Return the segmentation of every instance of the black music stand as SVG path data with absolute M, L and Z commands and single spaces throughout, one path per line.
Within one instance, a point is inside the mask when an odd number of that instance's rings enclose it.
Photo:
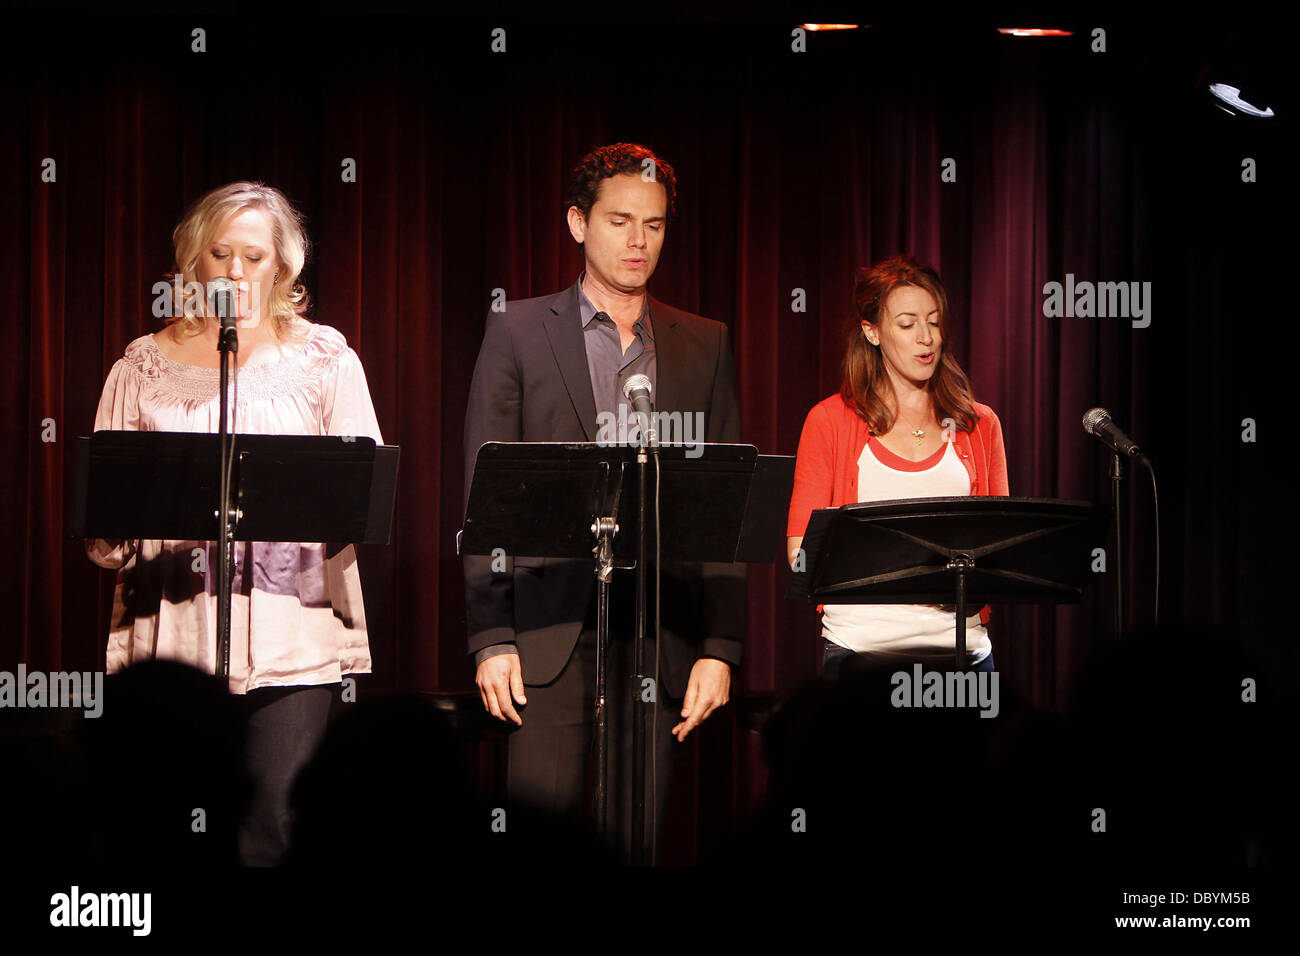
M 230 481 L 234 490 L 234 517 L 229 541 L 357 542 L 386 544 L 390 541 L 399 454 L 398 446 L 378 446 L 368 437 L 237 435 L 232 437 L 236 452 Z M 75 497 L 70 525 L 73 536 L 113 539 L 219 540 L 219 435 L 209 433 L 105 431 L 77 439 Z M 218 667 L 230 650 L 218 634 Z M 219 595 L 229 621 L 231 588 Z
M 479 448 L 468 500 L 465 525 L 457 539 L 458 554 L 490 554 L 498 548 L 513 556 L 592 559 L 597 582 L 597 688 L 594 716 L 597 740 L 595 813 L 599 830 L 608 838 L 608 737 L 606 719 L 610 583 L 615 568 L 634 569 L 640 544 L 636 519 L 640 504 L 635 478 L 638 448 L 597 443 L 488 443 Z M 695 444 L 660 444 L 661 560 L 768 563 L 782 550 L 784 520 L 793 480 L 793 457 L 759 455 L 753 445 Z M 653 845 L 645 847 L 645 759 L 634 764 L 633 854 L 636 860 L 652 859 Z M 639 692 L 634 695 L 634 721 L 638 732 L 645 726 L 647 703 Z M 634 665 L 633 687 L 639 688 L 646 676 Z
M 992 496 L 962 496 L 863 503 L 813 511 L 802 543 L 807 567 L 792 576 L 789 595 L 825 604 L 943 604 L 955 597 L 956 633 L 955 663 L 958 670 L 966 668 L 966 603 L 1076 603 L 1091 579 L 1092 549 L 1103 546 L 1109 510 L 1085 502 Z

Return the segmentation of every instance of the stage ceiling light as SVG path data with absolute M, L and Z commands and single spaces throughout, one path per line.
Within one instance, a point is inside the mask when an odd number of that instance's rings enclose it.
M 997 29 L 1000 34 L 1022 37 L 1072 36 L 1074 31 L 1051 28 L 1008 27 Z
M 1222 83 L 1213 83 L 1208 86 L 1208 91 L 1217 100 L 1219 108 L 1233 115 L 1241 115 L 1259 118 L 1272 118 L 1275 114 L 1271 107 L 1261 109 L 1241 98 L 1239 88 Z

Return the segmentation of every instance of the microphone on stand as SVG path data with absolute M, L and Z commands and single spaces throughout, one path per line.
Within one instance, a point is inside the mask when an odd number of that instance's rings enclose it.
M 1153 466 L 1149 459 L 1140 451 L 1139 446 L 1114 423 L 1106 409 L 1095 406 L 1083 415 L 1083 426 L 1086 432 L 1098 438 L 1118 455 L 1130 456 L 1135 463 L 1144 465 L 1150 474 L 1153 488 L 1155 527 L 1155 577 L 1153 622 L 1158 627 L 1160 572 L 1160 547 L 1158 490 Z M 1116 552 L 1116 635 L 1123 635 L 1123 538 L 1121 532 L 1120 506 L 1121 502 L 1120 485 L 1122 474 L 1118 459 L 1114 459 L 1111 470 L 1114 508 Z
M 623 395 L 631 402 L 638 416 L 644 416 L 642 425 L 643 433 L 643 444 L 657 445 L 657 435 L 653 423 L 653 408 L 651 400 L 652 383 L 645 374 L 635 374 L 628 378 L 622 388 Z
M 646 667 L 646 641 L 653 638 L 655 649 L 653 680 L 658 686 L 660 667 L 660 603 L 661 599 L 660 452 L 654 427 L 651 397 L 652 385 L 648 375 L 636 374 L 628 377 L 621 390 L 642 418 L 640 445 L 637 455 L 638 493 L 635 632 L 633 661 L 635 681 L 640 687 L 649 676 Z M 642 694 L 634 697 L 632 800 L 632 859 L 635 866 L 653 860 L 654 850 L 645 846 L 646 807 L 654 808 L 653 790 L 647 793 L 647 702 Z M 650 706 L 650 726 L 659 727 L 660 695 L 656 693 Z M 647 603 L 650 599 L 649 590 L 653 591 L 653 629 L 647 626 Z M 652 535 L 654 543 L 652 572 L 646 571 L 651 555 L 647 541 Z M 654 479 L 647 480 L 646 465 L 651 458 L 654 462 Z M 648 777 L 653 789 L 657 769 L 652 766 Z M 653 518 L 648 514 L 653 502 Z
M 235 454 L 235 435 L 234 408 L 228 390 L 232 374 L 230 356 L 238 351 L 236 284 L 227 277 L 217 277 L 207 282 L 208 303 L 219 319 L 221 325 L 218 342 L 218 351 L 220 356 L 218 444 L 220 473 L 218 477 L 218 582 L 216 675 L 224 680 L 230 671 L 231 629 L 230 612 L 234 554 L 233 539 L 235 522 L 232 471 Z M 237 390 L 237 364 L 232 372 Z
M 221 324 L 219 341 L 231 351 L 238 351 L 238 340 L 236 323 L 237 313 L 236 297 L 237 291 L 237 283 L 226 277 L 218 277 L 208 281 L 207 288 L 209 301 Z
M 1140 450 L 1137 444 L 1124 433 L 1114 422 L 1106 408 L 1094 407 L 1086 412 L 1083 418 L 1083 427 L 1086 432 L 1098 438 L 1111 449 L 1117 453 L 1131 457 L 1139 463 L 1149 463 L 1147 458 Z

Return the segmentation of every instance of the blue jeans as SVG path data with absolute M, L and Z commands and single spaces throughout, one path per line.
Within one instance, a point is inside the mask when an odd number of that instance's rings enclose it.
M 854 656 L 854 651 L 823 638 L 822 676 L 829 680 L 838 680 L 843 662 Z M 992 650 L 978 663 L 968 668 L 972 671 L 987 671 L 992 672 L 995 668 Z M 942 660 L 942 665 L 937 669 L 952 670 L 952 657 L 934 659 L 933 663 L 937 664 Z M 909 666 L 916 661 L 912 659 L 900 658 L 899 664 Z

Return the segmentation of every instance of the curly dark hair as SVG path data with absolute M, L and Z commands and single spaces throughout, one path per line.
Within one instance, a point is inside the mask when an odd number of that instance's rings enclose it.
M 653 162 L 655 180 L 664 187 L 667 197 L 667 216 L 670 221 L 675 213 L 676 181 L 672 166 L 642 144 L 618 143 L 600 147 L 587 154 L 573 170 L 563 209 L 566 215 L 569 208 L 577 206 L 584 218 L 588 218 L 597 198 L 600 182 L 604 179 L 623 174 L 642 174 L 647 159 Z

